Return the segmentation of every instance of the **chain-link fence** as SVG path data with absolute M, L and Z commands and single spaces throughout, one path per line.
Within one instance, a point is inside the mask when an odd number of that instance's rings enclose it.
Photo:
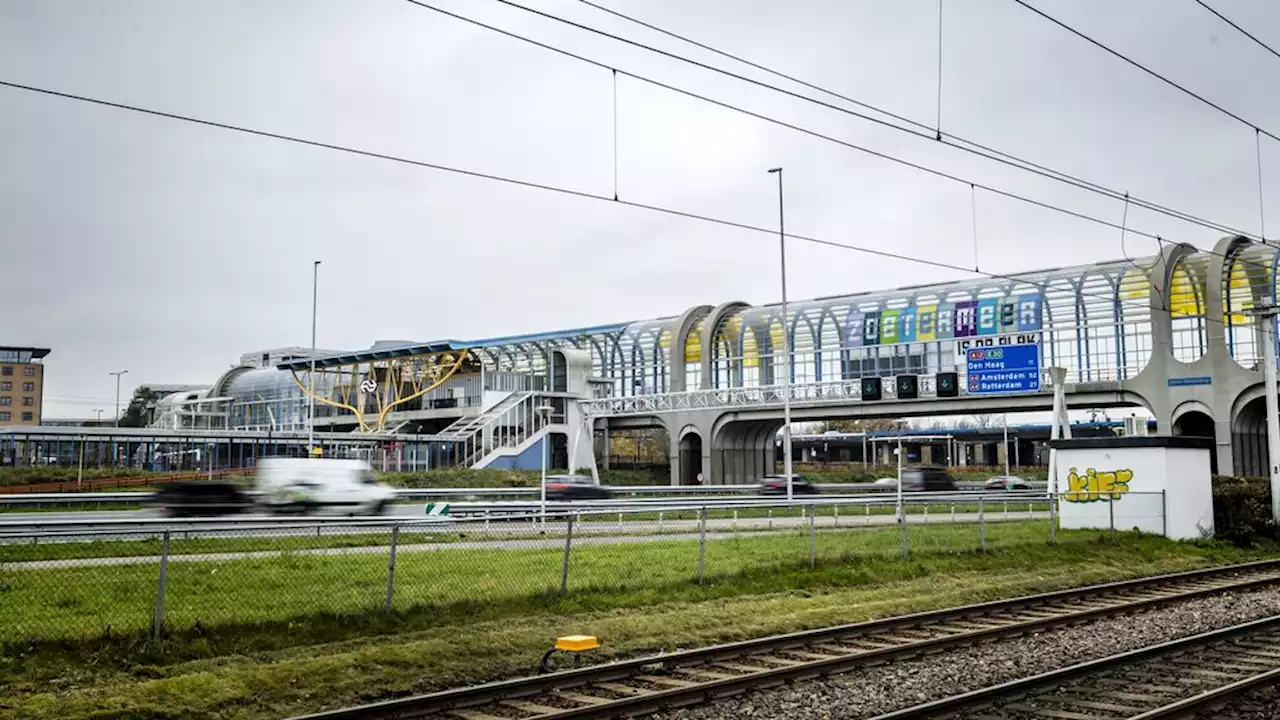
M 1148 532 L 1163 521 L 1164 495 L 1131 493 L 1112 522 L 1086 530 L 1060 530 L 1055 503 L 1043 494 L 1010 493 L 1005 496 L 910 498 L 899 509 L 893 498 L 782 503 L 752 501 L 632 510 L 593 510 L 570 514 L 476 517 L 430 521 L 307 519 L 284 522 L 161 522 L 141 530 L 76 528 L 22 535 L 10 531 L 0 536 L 0 642 L 71 639 L 107 635 L 158 635 L 331 617 L 337 625 L 406 613 L 480 618 L 551 607 L 560 610 L 656 602 L 695 585 L 713 595 L 725 583 L 773 588 L 804 584 L 803 573 L 826 572 L 835 580 L 861 563 L 925 557 L 942 553 L 998 552 L 1036 545 L 1119 541 L 1136 526 Z

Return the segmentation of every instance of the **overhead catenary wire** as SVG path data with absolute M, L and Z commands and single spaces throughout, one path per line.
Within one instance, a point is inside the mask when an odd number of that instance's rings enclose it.
M 713 98 L 642 75 L 617 68 L 618 73 L 636 80 L 751 117 L 859 152 L 961 184 L 970 184 L 991 193 L 1027 204 L 1096 223 L 1114 229 L 1119 229 L 1114 222 L 1080 212 L 946 172 L 879 151 Z M 459 20 L 552 52 L 602 68 L 614 68 L 605 63 L 435 6 L 420 0 L 404 0 L 410 4 Z M 1198 223 L 1205 227 L 1252 239 L 1263 240 L 1247 231 Z M 1157 240 L 1157 234 L 1130 228 L 1130 233 Z M 528 10 L 507 0 L 495 0 Z M 1213 250 L 1197 248 L 1203 252 L 1213 253 Z M 1117 195 L 1115 199 L 1122 199 L 1123 195 Z M 539 15 L 544 13 L 529 10 Z
M 1259 133 L 1266 135 L 1274 140 L 1280 141 L 1280 137 L 1254 123 L 1155 71 L 1035 7 L 1024 0 L 1014 0 L 1012 1 L 1067 31 L 1171 87 Z
M 734 61 L 911 126 L 905 127 L 798 93 L 601 30 L 507 0 L 493 0 L 504 5 L 703 69 L 920 138 L 934 140 L 954 149 L 1090 192 L 1119 200 L 1124 198 L 1120 191 L 953 134 L 940 136 L 936 128 L 771 68 L 636 18 L 588 0 L 578 0 L 583 4 L 645 28 Z M 1254 236 L 1248 231 L 1201 217 L 1131 195 L 1129 203 L 1185 222 L 1220 232 L 1247 237 L 1265 242 L 1264 238 Z M 428 4 L 419 0 L 405 0 L 410 3 L 592 64 L 603 65 L 599 62 Z
M 569 197 L 593 200 L 772 236 L 777 236 L 777 229 L 658 205 L 623 199 L 615 200 L 611 197 L 586 191 L 420 160 L 207 119 L 29 85 L 0 79 L 0 86 L 63 99 L 263 138 L 468 177 L 553 193 Z M 1041 270 L 1012 274 L 978 271 L 948 262 L 788 232 L 787 237 L 814 245 L 847 250 L 869 255 L 1011 282 L 1032 282 L 1027 277 L 1038 275 Z M 1149 306 L 1140 302 L 1127 302 L 1110 295 L 1080 291 L 1079 295 L 1149 310 Z M 1205 321 L 1225 324 L 1221 318 L 1209 318 L 1206 312 Z
M 1278 51 L 1242 27 L 1202 0 L 1195 0 L 1196 3 L 1242 34 L 1267 51 L 1278 58 L 1280 58 L 1280 51 Z

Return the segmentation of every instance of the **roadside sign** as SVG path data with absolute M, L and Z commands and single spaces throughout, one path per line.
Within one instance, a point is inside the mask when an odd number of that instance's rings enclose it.
M 1040 354 L 1038 344 L 1013 344 L 994 347 L 971 348 L 966 352 L 967 384 L 969 394 L 991 394 L 998 393 L 1031 392 L 1040 390 Z
M 425 507 L 426 515 L 434 517 L 446 516 L 449 514 L 450 506 L 448 503 L 428 503 Z
M 1005 347 L 1019 345 L 1038 345 L 1040 341 L 1040 333 L 1021 333 L 998 336 L 956 338 L 954 342 L 955 351 L 958 358 L 965 358 L 970 350 L 988 348 Z

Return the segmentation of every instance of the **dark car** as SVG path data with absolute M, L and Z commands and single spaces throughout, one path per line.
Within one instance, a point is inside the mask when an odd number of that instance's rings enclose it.
M 958 490 L 955 480 L 942 467 L 920 466 L 908 468 L 902 471 L 902 491 L 907 492 L 950 491 Z
M 546 480 L 546 496 L 548 500 L 563 501 L 585 499 L 608 499 L 612 497 L 612 492 L 607 488 L 596 483 L 593 478 L 586 476 L 569 476 L 548 476 Z
M 1030 482 L 1022 478 L 1014 476 L 999 476 L 988 479 L 984 484 L 984 489 L 989 490 L 1029 490 L 1033 487 Z
M 242 512 L 252 508 L 254 504 L 253 499 L 235 484 L 225 482 L 196 480 L 172 483 L 164 487 L 155 494 L 154 501 L 166 514 L 173 516 L 222 515 Z
M 760 493 L 764 495 L 787 495 L 787 485 L 785 476 L 767 476 L 760 481 Z M 792 494 L 816 494 L 820 491 L 803 476 L 792 475 Z

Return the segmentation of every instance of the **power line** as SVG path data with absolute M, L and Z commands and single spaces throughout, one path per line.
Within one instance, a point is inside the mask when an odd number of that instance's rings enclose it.
M 1201 0 L 1194 0 L 1202 7 L 1270 53 L 1280 59 L 1280 52 L 1271 47 L 1260 39 L 1243 28 L 1206 3 Z
M 1248 127 L 1275 140 L 1280 141 L 1280 137 L 1235 113 L 1209 100 L 1203 96 L 1181 85 L 1068 25 L 1022 0 L 1012 0 L 1043 18 L 1151 76 Z
M 480 27 L 579 61 L 616 72 L 627 77 L 782 127 L 820 139 L 872 156 L 958 183 L 973 186 L 1003 197 L 1099 224 L 1114 229 L 1120 228 L 1113 222 L 959 176 L 909 161 L 887 153 L 878 151 L 763 114 L 662 82 L 646 76 L 615 68 L 602 62 L 437 7 L 418 0 L 404 0 L 411 4 Z M 1252 239 L 1262 239 L 1246 231 L 1213 227 L 1229 233 Z M 1153 239 L 1161 239 L 1157 234 L 1131 229 L 1130 233 Z M 828 105 L 843 112 L 848 111 Z M 1200 250 L 1212 254 L 1211 250 Z
M 707 51 L 888 117 L 916 128 L 915 130 L 804 95 L 583 24 L 506 0 L 494 0 L 505 5 L 706 70 L 917 137 L 937 141 L 948 147 L 1112 199 L 1122 201 L 1186 222 L 1216 231 L 1266 241 L 1247 231 L 1133 196 L 1127 197 L 1120 191 L 952 134 L 943 136 L 936 128 L 770 68 L 587 0 L 578 0 L 588 6 Z M 578 55 L 434 6 L 418 0 L 405 0 L 410 3 L 600 67 L 625 74 L 688 95 L 685 91 L 619 70 L 608 64 Z
M 662 206 L 621 199 L 580 190 L 445 165 L 237 125 L 38 87 L 0 79 L 0 86 L 70 100 L 259 137 L 374 159 L 554 193 L 565 196 L 609 203 L 773 236 L 777 234 L 776 228 L 760 226 Z M 992 273 L 931 259 L 792 233 L 787 233 L 790 238 L 815 245 L 835 248 L 942 269 L 974 274 L 994 279 L 1015 282 L 1034 283 L 1028 276 L 1037 276 L 1044 272 L 1040 270 L 1014 274 Z M 1127 303 L 1113 296 L 1079 291 L 1080 295 L 1119 304 L 1128 304 L 1138 309 L 1150 309 L 1149 304 Z M 1209 318 L 1206 313 L 1203 318 L 1207 322 L 1225 323 L 1222 319 Z

